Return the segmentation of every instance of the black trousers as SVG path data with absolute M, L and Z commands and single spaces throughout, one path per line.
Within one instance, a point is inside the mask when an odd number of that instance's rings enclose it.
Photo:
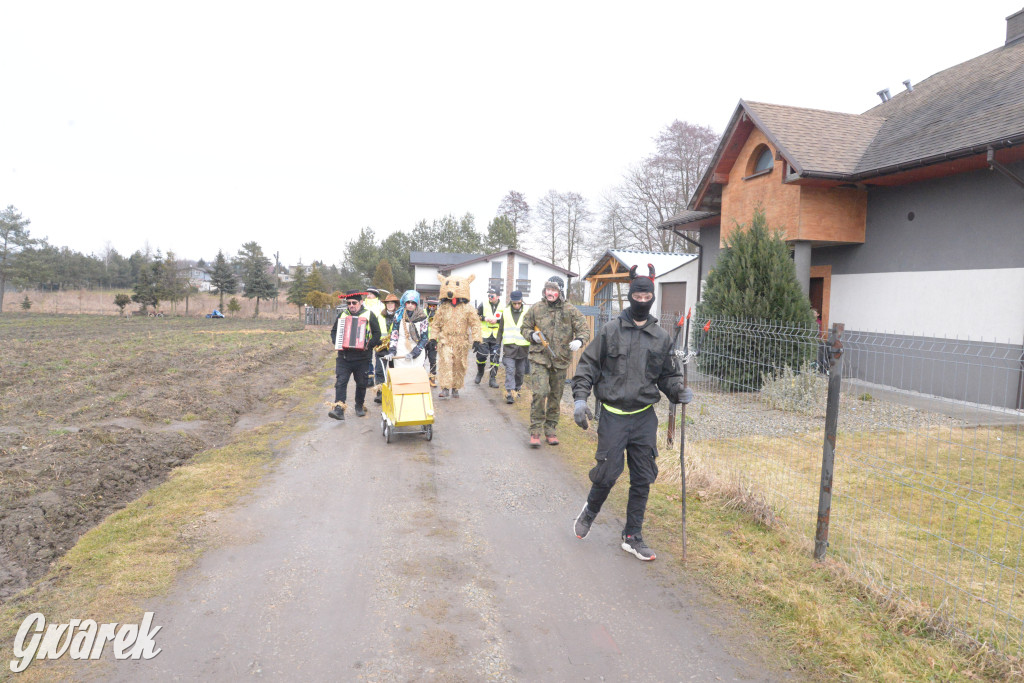
M 597 463 L 589 474 L 593 485 L 588 498 L 588 506 L 592 512 L 598 513 L 624 468 L 624 464 L 628 464 L 630 475 L 630 486 L 626 514 L 626 525 L 622 533 L 629 535 L 641 533 L 650 487 L 657 477 L 657 435 L 658 421 L 655 409 L 652 407 L 642 412 L 631 415 L 618 415 L 602 408 L 598 428 L 598 444 L 595 456 Z
M 437 340 L 429 340 L 425 348 L 429 366 L 429 374 L 436 377 L 437 375 Z
M 367 388 L 367 370 L 368 364 L 366 358 L 347 360 L 339 353 L 336 359 L 336 369 L 335 402 L 346 402 L 347 390 L 350 377 L 354 377 L 356 386 L 355 395 L 355 403 L 360 406 L 364 405 Z
M 490 371 L 489 378 L 495 378 L 498 370 L 501 347 L 500 341 L 496 338 L 489 338 L 482 341 L 478 351 L 476 351 L 477 375 L 481 377 L 489 366 Z

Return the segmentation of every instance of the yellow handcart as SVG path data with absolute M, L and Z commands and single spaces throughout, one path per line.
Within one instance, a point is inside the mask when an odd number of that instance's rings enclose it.
M 386 369 L 386 381 L 381 388 L 382 406 L 382 434 L 389 444 L 394 434 L 423 434 L 428 441 L 432 440 L 434 411 L 427 370 L 422 367 L 394 367 Z

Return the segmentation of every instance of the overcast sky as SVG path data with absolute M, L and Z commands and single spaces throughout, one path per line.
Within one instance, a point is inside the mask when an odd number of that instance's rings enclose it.
M 855 113 L 878 104 L 877 90 L 893 91 L 1004 44 L 1005 17 L 1024 7 L 1024 0 L 975 0 L 942 9 L 930 2 L 659 2 L 302 2 L 185 2 L 1 0 L 0 78 L 6 93 L 0 116 L 0 206 L 15 205 L 31 222 L 31 234 L 88 253 L 100 253 L 108 242 L 124 255 L 148 245 L 191 259 L 235 252 L 250 239 L 288 264 L 317 259 L 337 264 L 347 241 L 368 225 L 378 237 L 447 215 L 473 213 L 481 233 L 510 189 L 523 192 L 531 204 L 550 189 L 580 192 L 595 206 L 600 195 L 618 184 L 627 167 L 654 151 L 652 138 L 675 119 L 710 126 L 720 134 L 740 99 Z

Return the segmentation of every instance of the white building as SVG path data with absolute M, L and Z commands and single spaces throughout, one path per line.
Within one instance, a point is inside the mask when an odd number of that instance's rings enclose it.
M 470 287 L 471 304 L 476 305 L 486 300 L 486 293 L 491 286 L 499 291 L 502 301 L 507 301 L 511 291 L 518 289 L 523 293 L 524 302 L 528 305 L 540 300 L 544 284 L 553 276 L 559 276 L 568 286 L 571 278 L 578 277 L 576 273 L 548 262 L 517 249 L 509 248 L 492 254 L 476 255 L 411 252 L 410 261 L 415 268 L 415 287 L 425 299 L 436 297 L 440 288 L 438 274 L 469 276 L 476 276 Z

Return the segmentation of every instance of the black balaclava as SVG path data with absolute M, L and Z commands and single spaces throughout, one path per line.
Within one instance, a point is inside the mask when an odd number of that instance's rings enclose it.
M 648 264 L 649 272 L 649 276 L 639 276 L 636 274 L 637 266 L 632 266 L 630 270 L 630 284 L 628 292 L 630 314 L 634 321 L 642 321 L 646 320 L 655 300 L 654 294 L 655 292 L 654 282 L 655 272 L 652 264 Z M 652 298 L 647 302 L 640 302 L 633 299 L 633 294 L 638 292 L 648 292 L 652 294 Z

